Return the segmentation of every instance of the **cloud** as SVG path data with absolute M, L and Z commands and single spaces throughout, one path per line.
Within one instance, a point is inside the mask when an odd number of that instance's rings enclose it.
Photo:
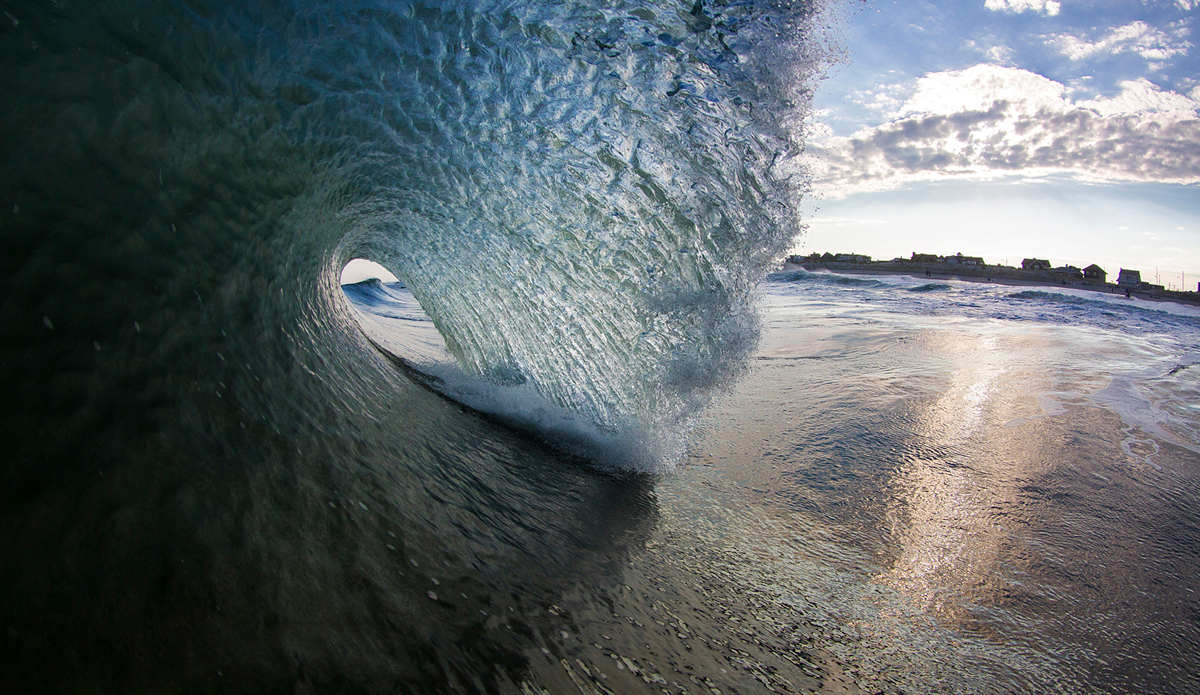
M 1113 55 L 1124 53 L 1134 53 L 1148 60 L 1159 61 L 1186 54 L 1193 44 L 1185 40 L 1187 28 L 1181 25 L 1168 33 L 1139 21 L 1127 25 L 1110 29 L 1104 36 L 1094 42 L 1084 38 L 1063 34 L 1050 36 L 1047 42 L 1061 54 L 1074 61 L 1088 58 L 1098 54 Z M 1199 5 L 1200 0 L 1186 0 Z
M 988 36 L 978 41 L 974 39 L 967 39 L 963 45 L 965 49 L 977 52 L 987 58 L 988 62 L 1004 65 L 1014 65 L 1016 53 L 1013 49 L 1003 44 L 995 36 Z
M 985 54 L 991 62 L 999 64 L 1012 64 L 1014 61 L 1014 53 L 1012 49 L 1004 46 L 994 46 L 986 50 Z
M 1144 79 L 1124 82 L 1117 97 L 1072 102 L 1064 85 L 1026 70 L 981 64 L 966 70 L 934 73 L 920 79 L 913 95 L 884 125 L 859 131 L 850 137 L 833 137 L 809 143 L 809 160 L 818 190 L 834 198 L 855 192 L 895 187 L 912 181 L 957 178 L 994 178 L 1017 175 L 1027 178 L 1064 174 L 1087 180 L 1200 183 L 1200 102 L 1184 95 L 1163 91 Z
M 1189 11 L 1200 7 L 1200 0 L 1176 0 L 1176 3 L 1179 8 L 1184 11 Z
M 984 4 L 987 9 L 1012 13 L 1020 13 L 1031 11 L 1053 16 L 1058 15 L 1062 5 L 1054 0 L 986 0 Z M 1183 3 L 1196 0 L 1178 0 Z
M 857 90 L 850 95 L 849 101 L 860 110 L 867 117 L 883 118 L 888 114 L 893 112 L 903 104 L 906 94 L 902 94 L 900 89 L 887 87 L 883 85 L 879 85 L 872 89 L 864 90 Z

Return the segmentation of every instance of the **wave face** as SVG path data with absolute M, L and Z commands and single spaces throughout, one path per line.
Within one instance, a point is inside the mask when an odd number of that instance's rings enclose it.
M 94 172 L 113 193 L 141 202 L 130 230 L 162 266 L 178 245 L 198 254 L 171 272 L 222 278 L 230 265 L 254 266 L 249 275 L 271 283 L 284 274 L 317 285 L 316 312 L 343 312 L 328 286 L 343 262 L 360 255 L 382 262 L 410 287 L 468 373 L 501 383 L 530 383 L 541 395 L 614 431 L 645 423 L 676 423 L 705 402 L 709 391 L 739 369 L 758 334 L 749 292 L 797 231 L 791 203 L 798 189 L 796 130 L 818 62 L 809 34 L 814 4 L 744 3 L 406 3 L 378 2 L 225 4 L 208 2 L 127 4 L 118 9 L 19 7 L 6 33 L 11 51 L 28 63 L 6 86 L 26 101 L 6 122 L 25 145 L 14 154 L 77 164 L 77 180 Z M 26 192 L 45 201 L 63 182 L 40 180 Z M 16 171 L 53 170 L 27 160 Z
M 822 59 L 814 2 L 469 2 L 138 0 L 119 3 L 13 0 L 0 17 L 0 165 L 0 454 L 0 568 L 7 635 L 25 645 L 0 659 L 12 689 L 155 691 L 219 683 L 203 663 L 238 662 L 246 691 L 290 688 L 301 681 L 371 691 L 399 681 L 418 692 L 446 689 L 521 660 L 504 625 L 480 627 L 478 615 L 510 609 L 506 595 L 553 599 L 572 576 L 598 576 L 592 555 L 613 558 L 646 525 L 645 482 L 601 479 L 550 460 L 536 445 L 472 418 L 407 381 L 369 344 L 337 281 L 345 262 L 361 256 L 383 263 L 410 288 L 467 374 L 491 384 L 518 385 L 612 433 L 677 430 L 745 360 L 758 331 L 749 298 L 754 285 L 796 232 L 792 202 L 804 179 L 793 163 L 809 88 Z M 410 578 L 435 566 L 451 594 Z M 55 667 L 55 644 L 78 657 L 70 673 Z M 519 570 L 533 557 L 560 571 Z
M 385 264 L 412 289 L 467 372 L 501 384 L 529 384 L 550 401 L 593 418 L 602 428 L 618 431 L 649 423 L 675 423 L 703 403 L 709 391 L 743 363 L 757 336 L 749 290 L 794 234 L 788 159 L 797 151 L 780 119 L 794 117 L 804 80 L 796 80 L 806 12 L 736 3 L 687 8 L 677 3 L 605 3 L 601 8 L 575 4 L 495 7 L 472 11 L 417 8 L 397 25 L 357 91 L 364 127 L 375 128 L 388 144 L 370 178 L 380 185 L 376 194 L 352 206 L 340 254 L 366 255 Z M 370 44 L 379 45 L 377 23 L 369 25 Z

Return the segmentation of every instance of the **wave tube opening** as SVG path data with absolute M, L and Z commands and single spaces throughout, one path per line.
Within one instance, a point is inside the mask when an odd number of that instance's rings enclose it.
M 419 384 L 489 420 L 531 438 L 567 456 L 604 470 L 630 472 L 655 472 L 682 454 L 684 433 L 658 433 L 655 441 L 648 441 L 647 433 L 635 431 L 612 432 L 602 429 L 584 413 L 573 412 L 548 400 L 530 383 L 519 380 L 498 381 L 468 374 L 463 370 L 433 322 L 407 287 L 378 264 L 365 262 L 343 269 L 342 280 L 354 280 L 362 274 L 392 276 L 391 282 L 380 277 L 365 277 L 341 286 L 362 331 L 369 343 L 403 374 Z M 669 451 L 663 449 L 664 440 L 676 449 Z

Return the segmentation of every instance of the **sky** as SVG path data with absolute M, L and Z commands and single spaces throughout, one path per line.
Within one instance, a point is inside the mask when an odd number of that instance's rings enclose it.
M 348 262 L 341 271 L 340 280 L 341 284 L 351 284 L 374 278 L 378 278 L 386 282 L 398 282 L 397 277 L 380 264 L 366 259 L 357 258 Z
M 1196 292 L 1200 277 L 1200 81 L 1200 0 L 844 0 L 841 31 L 846 57 L 817 88 L 805 155 L 813 177 L 813 190 L 800 211 L 808 230 L 795 244 L 794 252 L 857 252 L 883 260 L 915 253 L 982 255 L 986 262 L 1017 265 L 1028 256 L 1083 267 L 1097 262 L 1114 280 L 1120 267 L 1140 270 L 1145 280 Z

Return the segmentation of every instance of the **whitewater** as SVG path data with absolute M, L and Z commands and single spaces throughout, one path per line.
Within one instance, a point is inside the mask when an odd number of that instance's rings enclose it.
M 808 184 L 800 159 L 811 94 L 832 55 L 823 3 L 758 1 L 589 3 L 173 0 L 112 3 L 12 0 L 0 21 L 0 537 L 0 688 L 7 692 L 1071 692 L 1188 692 L 1197 688 L 1197 380 L 1199 319 L 1191 309 L 1072 292 L 774 271 L 803 229 L 796 207 Z M 380 262 L 402 282 L 340 286 L 340 271 L 355 257 Z

